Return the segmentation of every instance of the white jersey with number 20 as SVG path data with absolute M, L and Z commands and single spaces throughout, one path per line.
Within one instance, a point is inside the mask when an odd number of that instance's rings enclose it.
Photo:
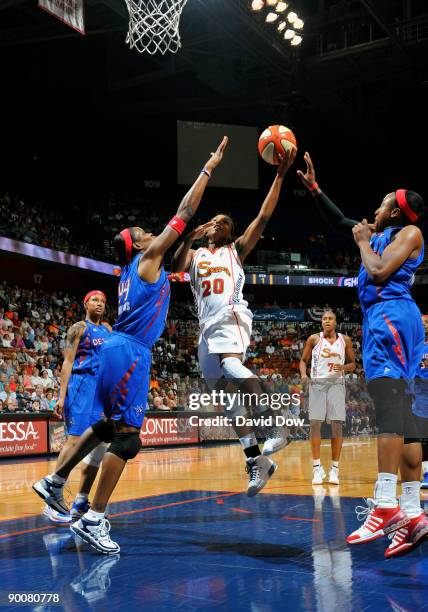
M 226 315 L 228 311 L 239 312 L 247 309 L 248 304 L 243 297 L 243 289 L 245 281 L 245 274 L 237 253 L 234 243 L 214 249 L 199 248 L 194 253 L 190 269 L 191 285 L 197 307 L 198 317 L 201 329 Z

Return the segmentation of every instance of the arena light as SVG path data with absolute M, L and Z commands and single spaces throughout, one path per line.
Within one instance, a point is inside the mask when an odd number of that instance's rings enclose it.
M 288 12 L 287 18 L 289 22 L 289 23 L 293 24 L 298 18 L 297 14 L 294 12 L 290 12 L 289 14 Z
M 278 4 L 278 0 L 266 0 L 266 3 L 267 5 L 272 7 L 277 5 Z
M 267 14 L 266 19 L 265 19 L 267 23 L 272 23 L 276 21 L 278 19 L 279 15 L 275 13 L 271 12 Z
M 294 29 L 298 29 L 299 30 L 303 29 L 304 25 L 304 24 L 303 20 L 299 19 L 296 19 L 293 24 Z
M 277 5 L 276 6 L 276 12 L 281 13 L 283 13 L 288 8 L 288 4 L 285 2 L 279 1 Z
M 295 46 L 296 46 L 300 45 L 303 39 L 302 36 L 298 35 L 295 35 L 291 41 L 290 40 L 290 45 Z
M 253 11 L 259 11 L 264 8 L 264 0 L 252 0 L 252 2 L 251 7 Z
M 281 21 L 283 22 L 280 22 L 277 28 L 279 32 L 281 32 L 286 28 L 287 24 L 285 21 Z
M 295 36 L 295 31 L 292 29 L 287 29 L 284 34 L 284 39 L 287 40 L 292 40 Z

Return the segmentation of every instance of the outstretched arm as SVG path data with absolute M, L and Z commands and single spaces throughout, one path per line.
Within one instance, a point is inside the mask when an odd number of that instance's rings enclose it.
M 193 185 L 184 197 L 179 206 L 176 215 L 180 220 L 186 224 L 190 221 L 195 214 L 198 208 L 212 172 L 222 160 L 224 151 L 229 140 L 225 136 L 216 151 L 212 153 L 210 158 L 206 163 L 202 171 Z M 181 231 L 177 231 L 170 226 L 176 224 L 179 230 L 179 222 L 172 221 L 168 224 L 160 235 L 155 238 L 146 251 L 140 261 L 138 272 L 141 278 L 150 282 L 153 282 L 160 266 L 165 253 L 176 241 L 181 233 Z
M 335 229 L 346 232 L 354 227 L 359 221 L 345 217 L 343 213 L 328 197 L 319 187 L 316 181 L 313 163 L 308 152 L 304 153 L 304 159 L 306 163 L 306 172 L 304 173 L 299 169 L 297 173 L 305 187 L 309 190 L 322 217 L 325 221 Z
M 243 235 L 236 240 L 236 248 L 242 265 L 245 259 L 248 255 L 255 247 L 276 207 L 279 198 L 284 176 L 293 163 L 298 149 L 294 147 L 285 156 L 278 167 L 277 173 L 270 189 L 263 203 L 258 215 L 246 229 Z

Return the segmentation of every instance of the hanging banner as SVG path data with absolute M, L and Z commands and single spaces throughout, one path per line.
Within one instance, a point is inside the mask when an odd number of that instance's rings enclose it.
M 292 309 L 270 308 L 263 309 L 256 309 L 253 314 L 253 320 L 258 321 L 264 321 L 262 320 L 271 321 L 298 322 L 303 322 L 305 319 L 304 315 L 305 313 L 304 309 Z
M 83 0 L 38 0 L 38 6 L 49 13 L 53 15 L 83 35 L 85 34 L 84 11 Z

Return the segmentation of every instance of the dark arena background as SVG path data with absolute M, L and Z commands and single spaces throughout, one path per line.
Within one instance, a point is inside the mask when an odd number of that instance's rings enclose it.
M 348 218 L 373 221 L 385 195 L 400 189 L 413 190 L 427 200 L 426 158 L 428 91 L 428 3 L 424 0 L 187 0 L 106 0 L 0 0 L 1 95 L 0 218 L 0 603 L 4 610 L 148 610 L 275 612 L 288 609 L 323 612 L 337 610 L 414 612 L 427 609 L 428 529 L 410 552 L 386 560 L 383 554 L 392 541 L 386 537 L 354 547 L 345 540 L 361 523 L 363 499 L 371 497 L 378 472 L 376 411 L 366 386 L 362 350 L 362 315 L 357 288 L 361 256 L 350 229 L 344 232 L 327 223 L 295 171 L 305 169 L 304 152 L 310 151 L 319 185 Z M 70 522 L 55 522 L 31 485 L 53 472 L 66 439 L 67 425 L 55 415 L 68 328 L 85 317 L 83 297 L 95 288 L 106 294 L 104 320 L 113 326 L 117 318 L 120 265 L 115 256 L 113 237 L 128 226 L 160 234 L 225 134 L 230 141 L 186 233 L 219 214 L 231 214 L 239 237 L 257 215 L 278 169 L 262 160 L 256 146 L 265 127 L 285 125 L 297 136 L 297 157 L 285 176 L 277 207 L 245 264 L 244 295 L 254 319 L 245 365 L 268 392 L 294 393 L 299 403 L 280 412 L 290 420 L 287 436 L 292 443 L 272 456 L 278 469 L 256 497 L 247 496 L 246 458 L 232 427 L 201 418 L 223 416 L 222 407 L 211 405 L 192 411 L 188 399 L 207 390 L 198 361 L 199 324 L 187 272 L 170 275 L 171 299 L 165 329 L 153 348 L 145 419 L 140 434 L 142 450 L 128 462 L 106 508 L 112 539 L 120 544 L 120 554 L 102 554 L 70 530 Z M 305 339 L 320 332 L 325 307 L 335 312 L 338 332 L 348 336 L 355 355 L 355 371 L 346 373 L 346 404 L 339 484 L 315 477 L 311 442 L 308 391 L 300 375 Z M 416 273 L 411 293 L 422 314 L 428 314 L 428 259 L 423 260 Z M 126 44 L 130 4 L 147 23 L 139 26 L 145 49 Z M 321 464 L 330 469 L 332 426 L 321 424 Z M 80 478 L 78 466 L 66 481 L 66 506 L 72 506 Z M 177 10 L 174 28 L 164 34 L 152 24 Z M 421 471 L 420 511 L 428 513 L 428 477 Z M 177 241 L 165 254 L 165 269 L 169 275 Z M 179 31 L 181 47 L 163 48 Z M 266 427 L 255 430 L 262 449 Z M 153 54 L 151 37 L 161 45 Z

